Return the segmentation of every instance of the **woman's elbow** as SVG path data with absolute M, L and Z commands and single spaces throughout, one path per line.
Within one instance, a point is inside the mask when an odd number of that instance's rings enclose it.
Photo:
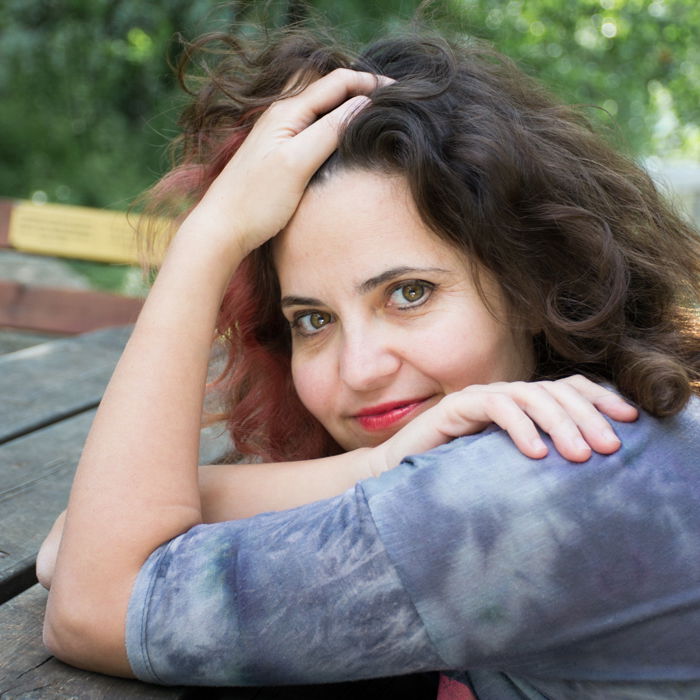
M 43 627 L 43 643 L 50 653 L 63 661 L 72 665 L 80 666 L 80 653 L 76 646 L 75 640 L 81 638 L 76 626 L 70 623 L 65 616 L 61 616 L 47 606 Z
M 50 653 L 60 660 L 70 665 L 86 670 L 124 677 L 133 677 L 125 650 L 123 617 L 120 621 L 112 615 L 91 615 L 81 606 L 65 606 L 50 593 L 43 626 L 43 642 Z

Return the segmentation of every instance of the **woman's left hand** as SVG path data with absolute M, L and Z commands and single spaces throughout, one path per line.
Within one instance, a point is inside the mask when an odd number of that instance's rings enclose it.
M 62 536 L 65 520 L 66 512 L 65 510 L 60 513 L 43 542 L 38 552 L 36 564 L 36 575 L 39 582 L 45 589 L 50 589 L 54 571 L 57 556 Z
M 542 458 L 549 452 L 538 431 L 538 427 L 550 436 L 557 450 L 564 458 L 573 462 L 584 462 L 591 456 L 592 450 L 604 454 L 615 452 L 621 443 L 604 415 L 618 421 L 634 421 L 638 415 L 638 410 L 612 391 L 579 375 L 554 381 L 498 383 L 471 386 L 447 396 L 374 450 L 372 471 L 376 474 L 396 466 L 406 455 L 423 452 L 460 436 L 476 434 L 493 422 L 505 430 L 522 453 L 530 458 Z

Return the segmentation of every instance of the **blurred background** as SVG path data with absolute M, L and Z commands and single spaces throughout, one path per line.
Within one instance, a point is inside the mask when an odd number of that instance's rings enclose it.
M 177 32 L 190 39 L 208 30 L 221 30 L 236 22 L 246 32 L 263 19 L 281 26 L 316 12 L 350 41 L 360 45 L 387 33 L 415 15 L 419 0 L 325 0 L 223 3 L 211 0 L 4 0 L 0 4 L 0 196 L 122 210 L 168 168 L 164 145 L 176 134 L 177 115 L 185 103 L 169 65 L 178 60 Z M 700 218 L 700 2 L 690 0 L 436 0 L 427 10 L 435 26 L 488 40 L 568 102 L 589 105 L 589 117 L 605 126 L 617 146 L 634 155 L 671 187 L 689 215 Z M 76 261 L 62 264 L 89 286 L 130 294 L 139 292 L 138 277 L 129 267 Z

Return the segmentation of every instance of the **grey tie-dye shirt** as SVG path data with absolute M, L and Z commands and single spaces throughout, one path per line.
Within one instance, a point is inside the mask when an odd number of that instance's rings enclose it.
M 585 465 L 566 462 L 554 450 L 542 461 L 525 458 L 502 431 L 491 429 L 404 460 L 398 467 L 337 497 L 292 510 L 231 522 L 198 526 L 156 550 L 143 566 L 132 593 L 127 620 L 127 650 L 134 673 L 143 680 L 168 684 L 211 685 L 258 685 L 319 683 L 442 669 L 471 686 L 480 699 L 541 698 L 700 698 L 700 402 L 696 398 L 680 416 L 660 421 L 643 415 L 635 424 L 615 424 L 623 446 L 611 456 L 594 455 Z

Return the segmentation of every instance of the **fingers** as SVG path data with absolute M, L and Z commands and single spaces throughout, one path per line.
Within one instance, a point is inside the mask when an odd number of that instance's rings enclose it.
M 338 146 L 340 128 L 355 114 L 370 103 L 369 94 L 378 88 L 394 81 L 386 77 L 347 69 L 337 69 L 313 82 L 298 94 L 275 103 L 270 111 L 270 117 L 287 121 L 287 127 L 293 135 L 286 145 L 288 157 L 308 180 Z
M 367 96 L 357 96 L 348 100 L 307 127 L 291 140 L 288 146 L 289 157 L 304 174 L 308 180 L 338 146 L 340 127 L 372 101 Z
M 547 382 L 542 386 L 556 401 L 575 425 L 582 439 L 594 450 L 603 454 L 609 454 L 620 448 L 620 441 L 609 422 L 603 416 L 601 410 L 616 419 L 631 420 L 637 417 L 637 410 L 608 390 L 580 376 L 581 381 L 571 382 L 567 381 Z
M 469 387 L 460 393 L 479 392 L 501 396 L 500 401 L 482 399 L 485 411 L 489 419 L 507 431 L 522 453 L 532 457 L 541 457 L 547 454 L 543 444 L 539 444 L 536 426 L 550 436 L 558 452 L 568 460 L 576 462 L 587 461 L 593 450 L 603 454 L 609 454 L 619 449 L 621 443 L 611 426 L 601 413 L 599 407 L 612 417 L 623 416 L 625 420 L 633 420 L 638 412 L 609 390 L 599 386 L 581 376 L 567 381 L 527 383 L 523 382 L 505 383 Z
M 549 434 L 557 450 L 563 456 L 572 461 L 586 461 L 591 455 L 592 448 L 601 453 L 613 452 L 619 448 L 620 442 L 612 428 L 591 402 L 569 385 L 550 382 L 544 382 L 529 386 L 529 395 L 524 398 L 526 409 L 542 429 Z
M 490 423 L 494 423 L 506 431 L 518 449 L 526 456 L 537 459 L 544 457 L 548 451 L 540 436 L 535 423 L 515 400 L 505 392 L 492 390 L 490 386 L 471 386 L 464 390 L 447 396 L 441 403 L 445 402 L 448 418 L 443 429 L 453 437 L 481 431 Z
M 244 153 L 251 150 L 257 157 L 281 148 L 289 153 L 289 161 L 293 162 L 292 156 L 303 156 L 307 149 L 325 151 L 327 157 L 337 145 L 338 130 L 342 123 L 355 111 L 369 102 L 367 95 L 377 88 L 394 81 L 389 78 L 347 69 L 337 69 L 313 82 L 298 94 L 278 100 L 268 107 L 262 114 L 238 151 Z M 323 139 L 320 143 L 316 140 L 315 135 Z M 298 138 L 300 143 L 295 143 Z
M 345 101 L 355 96 L 368 95 L 378 88 L 395 81 L 387 77 L 349 69 L 337 69 L 309 84 L 304 90 L 294 96 L 282 99 L 275 103 L 268 112 L 272 116 L 284 115 L 290 117 L 294 120 L 296 133 L 300 133 L 304 129 Z
M 539 435 L 536 426 L 551 437 L 556 449 L 565 459 L 576 462 L 586 461 L 591 455 L 591 448 L 583 437 L 576 422 L 565 408 L 539 383 L 513 382 L 468 387 L 464 393 L 477 392 L 484 394 L 481 400 L 488 419 L 507 431 L 520 451 L 533 458 L 541 458 L 547 454 L 547 450 Z M 586 420 L 592 418 L 583 407 L 579 407 L 580 413 Z M 591 406 L 590 411 L 597 414 L 597 410 Z M 615 448 L 619 447 L 619 441 Z
M 580 395 L 584 397 L 603 413 L 616 421 L 627 422 L 636 420 L 639 414 L 637 409 L 613 391 L 590 380 L 579 374 L 555 381 L 555 384 L 560 385 L 564 384 L 573 387 Z
M 57 518 L 39 550 L 37 557 L 35 569 L 37 578 L 40 584 L 46 589 L 50 589 L 56 562 L 58 551 L 62 536 L 66 513 L 65 509 Z

